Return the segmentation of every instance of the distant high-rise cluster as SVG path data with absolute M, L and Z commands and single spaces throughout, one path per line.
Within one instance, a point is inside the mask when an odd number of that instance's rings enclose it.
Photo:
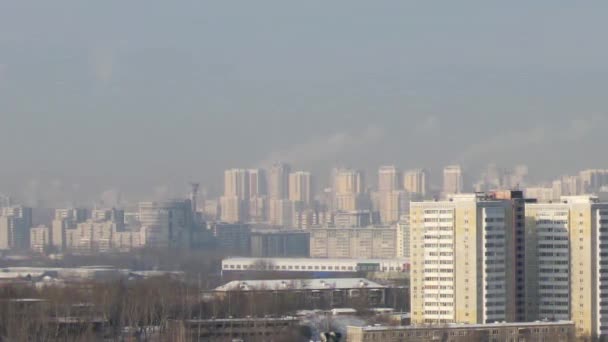
M 236 169 L 226 170 L 224 180 L 224 193 L 216 204 L 209 199 L 211 206 L 205 210 L 208 217 L 231 223 L 266 223 L 276 226 L 303 228 L 332 223 L 336 214 L 347 212 L 366 212 L 371 216 L 373 224 L 395 224 L 403 214 L 408 214 L 410 202 L 427 199 L 445 199 L 455 194 L 470 192 L 485 192 L 503 189 L 523 190 L 528 197 L 536 198 L 540 202 L 558 201 L 561 196 L 608 192 L 608 171 L 600 169 L 585 170 L 574 176 L 563 176 L 551 182 L 534 185 L 528 181 L 528 167 L 522 164 L 510 169 L 500 167 L 495 164 L 488 165 L 476 182 L 472 182 L 462 166 L 457 164 L 446 166 L 442 171 L 439 185 L 431 183 L 431 171 L 421 168 L 402 171 L 394 165 L 379 166 L 376 183 L 368 183 L 363 171 L 351 168 L 336 168 L 332 170 L 329 188 L 321 188 L 310 171 L 291 171 L 290 164 L 276 163 L 267 169 Z
M 588 169 L 579 172 L 577 175 L 564 175 L 550 182 L 541 183 L 540 185 L 525 187 L 526 196 L 538 198 L 542 202 L 559 201 L 561 196 L 570 196 L 588 194 L 597 194 L 599 195 L 608 193 L 608 170 L 604 169 Z

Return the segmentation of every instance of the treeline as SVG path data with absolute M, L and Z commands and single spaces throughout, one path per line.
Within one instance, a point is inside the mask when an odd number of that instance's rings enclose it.
M 173 340 L 167 327 L 170 320 L 260 317 L 276 317 L 293 314 L 298 310 L 310 307 L 310 303 L 300 294 L 294 291 L 278 291 L 258 292 L 236 291 L 219 295 L 204 291 L 199 286 L 167 277 L 145 279 L 72 283 L 66 286 L 43 287 L 38 289 L 30 286 L 12 285 L 0 287 L 0 341 L 69 341 L 122 340 L 131 338 L 137 340 Z M 348 305 L 364 314 L 369 308 L 364 289 L 361 295 L 349 301 Z M 320 308 L 331 309 L 331 302 L 318 302 Z
M 108 282 L 92 282 L 74 283 L 64 287 L 48 287 L 37 289 L 29 286 L 13 285 L 0 287 L 0 341 L 71 341 L 120 340 L 130 339 L 141 340 L 173 340 L 167 327 L 170 320 L 280 316 L 288 314 L 297 309 L 297 303 L 288 295 L 252 295 L 242 292 L 223 297 L 205 297 L 198 286 L 166 277 L 138 280 L 124 280 Z
M 127 337 L 138 337 L 146 339 L 148 334 L 152 331 L 157 334 L 161 334 L 169 319 L 180 319 L 191 318 L 198 290 L 189 287 L 185 284 L 165 277 L 145 280 L 105 282 L 96 283 L 92 282 L 74 284 L 64 287 L 48 287 L 40 289 L 20 286 L 7 286 L 0 288 L 0 336 L 3 341 L 88 341 L 111 338 L 118 340 Z

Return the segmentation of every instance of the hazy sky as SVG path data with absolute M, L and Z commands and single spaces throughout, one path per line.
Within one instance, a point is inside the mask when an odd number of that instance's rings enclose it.
M 608 1 L 523 1 L 519 2 L 467 1 L 203 1 L 109 1 L 44 1 L 0 0 L 0 192 L 29 196 L 73 196 L 78 199 L 112 195 L 115 188 L 132 198 L 184 192 L 188 180 L 197 180 L 217 190 L 223 168 L 262 165 L 278 158 L 326 175 L 335 163 L 371 169 L 384 162 L 401 166 L 438 168 L 446 163 L 459 162 L 472 172 L 491 161 L 501 164 L 527 163 L 536 178 L 551 177 L 587 167 L 607 167 L 605 128 L 608 121 L 608 44 Z

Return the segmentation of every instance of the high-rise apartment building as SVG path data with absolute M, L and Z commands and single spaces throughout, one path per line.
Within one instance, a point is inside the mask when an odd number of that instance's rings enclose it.
M 59 252 L 63 251 L 66 247 L 66 230 L 72 227 L 75 227 L 76 223 L 72 223 L 72 221 L 66 218 L 61 219 L 56 219 L 52 221 L 50 233 L 50 245 L 54 251 Z
M 268 198 L 268 220 L 271 225 L 278 225 L 280 226 L 287 225 L 287 221 L 291 221 L 292 203 L 289 199 L 289 182 L 290 166 L 283 163 L 275 163 L 270 167 L 268 182 L 269 189 Z
M 115 208 L 96 208 L 91 211 L 91 220 L 96 221 L 111 221 L 117 224 L 119 230 L 123 230 L 125 221 L 124 218 L 124 210 Z
M 410 243 L 412 324 L 473 323 L 485 323 L 514 320 L 514 303 L 508 299 L 508 283 L 514 283 L 507 270 L 509 254 L 508 242 L 512 241 L 513 209 L 510 201 L 494 199 L 482 194 L 452 195 L 449 200 L 438 202 L 411 202 L 410 207 Z
M 249 222 L 254 223 L 259 223 L 266 222 L 267 215 L 268 211 L 268 201 L 266 197 L 252 197 L 249 201 L 248 207 L 249 211 L 248 218 L 249 218 Z M 228 217 L 238 215 L 236 214 L 227 214 Z M 237 210 L 233 211 L 234 213 L 238 212 L 238 208 Z M 229 208 L 226 209 L 229 210 Z
M 248 193 L 249 198 L 257 198 L 266 196 L 267 192 L 267 183 L 266 174 L 265 170 L 261 169 L 247 169 L 248 183 L 249 188 Z
M 78 223 L 85 222 L 91 216 L 89 210 L 85 208 L 60 208 L 55 210 L 55 215 L 50 227 L 49 234 L 49 245 L 54 252 L 62 252 L 66 247 L 66 229 L 75 229 Z M 99 216 L 100 212 L 96 210 L 96 215 Z M 108 213 L 104 212 L 104 217 Z
M 401 185 L 401 175 L 399 170 L 394 166 L 381 166 L 378 171 L 378 192 L 391 192 L 400 189 Z
M 462 193 L 464 189 L 464 180 L 462 168 L 458 165 L 449 165 L 444 168 L 443 173 L 443 191 L 445 195 Z
M 581 183 L 579 177 L 575 176 L 563 176 L 559 179 L 552 181 L 553 194 L 556 199 L 558 199 L 562 196 L 574 196 L 578 195 L 583 194 Z
M 402 215 L 399 220 L 396 224 L 396 237 L 397 241 L 396 248 L 396 256 L 399 258 L 403 258 L 410 259 L 410 234 L 409 215 Z
M 190 234 L 193 228 L 193 215 L 190 200 L 171 200 L 160 202 L 139 202 L 139 218 L 142 228 L 145 228 L 145 237 L 144 244 L 155 247 L 178 246 L 187 246 L 190 241 Z
M 55 219 L 68 219 L 77 223 L 86 221 L 89 217 L 89 210 L 85 208 L 60 208 L 55 210 Z
M 365 209 L 365 202 L 363 197 L 365 189 L 363 173 L 359 170 L 347 169 L 335 169 L 334 174 L 333 186 L 334 192 L 334 210 L 341 211 L 353 211 Z
M 224 196 L 220 197 L 221 221 L 230 223 L 243 222 L 248 221 L 250 194 L 250 175 L 248 171 L 244 169 L 231 169 L 224 172 Z M 254 186 L 255 190 L 259 189 L 259 186 Z
M 275 199 L 269 201 L 269 224 L 274 226 L 289 227 L 293 226 L 294 220 L 294 215 L 296 211 L 299 207 L 296 203 L 287 199 Z
M 404 204 L 407 204 L 407 194 L 403 191 L 391 191 L 389 192 L 379 192 L 378 195 L 379 196 L 378 200 L 379 206 L 378 211 L 381 224 L 392 224 L 398 221 L 401 215 L 404 211 Z
M 403 176 L 403 188 L 409 193 L 414 194 L 418 194 L 422 196 L 426 196 L 428 192 L 428 179 L 429 181 L 428 171 L 421 169 L 415 169 L 406 171 Z
M 21 206 L 12 206 L 0 208 L 0 249 L 8 249 L 25 250 L 30 248 L 30 230 L 32 226 L 32 208 Z
M 289 181 L 290 165 L 283 163 L 276 163 L 271 166 L 269 173 L 268 183 L 269 191 L 269 199 L 274 200 L 287 199 L 289 195 Z
M 596 197 L 589 196 L 565 196 L 557 203 L 527 204 L 526 209 L 526 286 L 528 306 L 528 320 L 545 319 L 566 319 L 575 322 L 577 336 L 595 340 L 608 337 L 608 203 L 599 203 Z
M 312 192 L 312 177 L 310 172 L 298 171 L 299 172 L 289 173 L 289 200 L 295 202 L 299 202 L 305 205 L 305 206 L 309 206 L 312 202 L 313 197 Z
M 391 224 L 397 221 L 401 213 L 402 206 L 401 204 L 405 199 L 405 193 L 400 189 L 402 184 L 400 171 L 395 166 L 381 166 L 378 171 L 378 185 L 377 202 L 380 222 L 384 224 Z
M 364 193 L 365 187 L 363 172 L 359 170 L 349 169 L 335 169 L 334 172 L 334 181 L 333 179 L 334 192 L 337 194 L 355 194 Z
M 588 194 L 597 192 L 601 187 L 608 185 L 608 170 L 604 169 L 587 169 L 589 170 L 584 170 L 579 173 L 580 184 L 583 193 L 587 193 Z
M 250 196 L 250 176 L 248 170 L 242 169 L 232 169 L 224 171 L 224 196 L 233 196 L 237 197 L 241 200 L 248 200 Z
M 65 239 L 65 248 L 69 250 L 87 253 L 107 252 L 115 250 L 130 250 L 134 248 L 142 247 L 145 241 L 146 227 L 139 231 L 127 231 L 122 229 L 120 224 L 111 220 L 103 221 L 99 220 L 90 219 L 77 224 L 75 228 L 66 230 Z
M 30 249 L 35 252 L 40 253 L 44 253 L 46 248 L 50 245 L 49 227 L 42 225 L 37 227 L 32 227 L 30 230 Z
M 500 167 L 492 162 L 491 164 L 487 165 L 486 169 L 482 171 L 481 178 L 473 186 L 475 191 L 479 192 L 494 191 L 500 189 L 518 189 L 525 184 L 525 178 L 528 173 L 528 169 L 526 165 L 517 165 L 515 168 L 511 169 Z
M 523 191 L 517 190 L 497 190 L 488 195 L 491 199 L 506 201 L 511 207 L 509 211 L 512 217 L 511 222 L 507 227 L 506 236 L 507 251 L 506 266 L 507 279 L 511 280 L 507 284 L 507 296 L 514 305 L 509 307 L 508 318 L 521 322 L 526 321 L 526 302 L 527 304 L 525 285 L 526 287 L 526 272 L 525 255 L 526 249 L 525 226 L 526 222 L 525 209 L 527 204 L 536 203 L 536 199 L 525 197 Z

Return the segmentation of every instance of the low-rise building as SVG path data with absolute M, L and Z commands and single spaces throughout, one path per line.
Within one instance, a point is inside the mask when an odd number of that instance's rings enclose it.
M 251 233 L 251 257 L 309 257 L 309 232 L 298 230 L 259 230 Z
M 227 258 L 222 261 L 222 272 L 265 272 L 269 271 L 278 272 L 293 272 L 323 274 L 346 273 L 369 272 L 396 272 L 405 273 L 409 272 L 409 259 L 334 259 L 312 258 Z
M 397 231 L 396 227 L 367 227 L 365 228 L 316 228 L 310 229 L 310 255 L 314 258 L 394 258 L 397 254 Z
M 567 342 L 575 340 L 575 332 L 574 323 L 570 321 L 544 322 L 517 323 L 464 324 L 455 324 L 408 326 L 376 326 L 360 327 L 348 326 L 347 331 L 347 342 L 408 342 L 441 341 L 457 342 L 480 341 L 496 342 L 503 341 L 540 341 Z
M 213 293 L 220 296 L 224 296 L 231 292 L 248 293 L 256 294 L 261 293 L 290 293 L 290 301 L 300 304 L 298 309 L 311 309 L 343 307 L 359 303 L 370 306 L 382 306 L 386 304 L 386 293 L 387 287 L 364 278 L 326 278 L 322 279 L 291 279 L 269 280 L 244 280 L 232 281 L 215 289 Z
M 213 233 L 218 245 L 219 249 L 226 253 L 230 253 L 234 255 L 238 255 L 245 256 L 250 255 L 251 239 L 251 226 L 248 224 L 233 223 L 235 224 L 225 223 L 218 223 L 213 226 Z
M 250 318 L 187 320 L 171 320 L 168 325 L 169 335 L 173 341 L 197 341 L 202 340 L 211 342 L 220 341 L 251 341 L 255 342 L 260 341 L 296 341 L 298 332 L 299 320 L 294 317 L 283 317 L 279 318 Z

